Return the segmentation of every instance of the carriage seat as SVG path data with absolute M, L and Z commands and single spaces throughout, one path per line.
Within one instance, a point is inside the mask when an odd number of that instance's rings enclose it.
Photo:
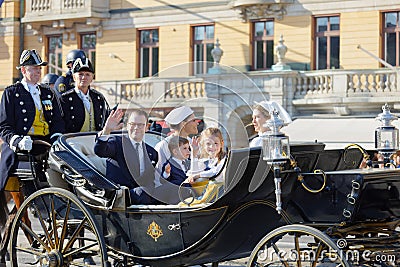
M 70 138 L 67 141 L 70 146 L 84 159 L 89 163 L 94 166 L 96 167 L 96 169 L 104 175 L 106 174 L 106 158 L 102 158 L 98 156 L 94 153 L 95 137 L 95 135 L 84 135 L 86 136 L 81 136 Z

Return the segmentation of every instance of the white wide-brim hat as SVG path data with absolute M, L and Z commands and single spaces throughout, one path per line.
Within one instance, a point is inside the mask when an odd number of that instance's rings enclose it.
M 279 113 L 279 117 L 287 124 L 291 123 L 292 121 L 291 117 L 290 116 L 286 110 L 278 103 L 274 101 L 262 101 L 260 102 L 255 102 L 256 104 L 261 106 L 262 107 L 269 113 L 270 113 L 274 110 L 278 111 Z
M 177 125 L 183 121 L 192 114 L 195 112 L 189 107 L 185 106 L 181 106 L 172 110 L 165 118 L 164 121 L 171 125 Z

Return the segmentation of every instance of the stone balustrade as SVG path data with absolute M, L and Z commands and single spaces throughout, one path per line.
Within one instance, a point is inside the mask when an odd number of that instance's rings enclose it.
M 141 107 L 172 107 L 185 101 L 202 98 L 218 98 L 226 102 L 233 108 L 243 106 L 243 99 L 247 99 L 248 103 L 261 100 L 260 93 L 265 98 L 280 102 L 291 114 L 295 116 L 319 113 L 334 113 L 344 115 L 369 113 L 369 109 L 374 113 L 384 102 L 395 104 L 400 97 L 399 73 L 393 70 L 385 69 L 376 70 L 330 70 L 301 72 L 293 71 L 271 72 L 251 72 L 238 75 L 230 73 L 218 75 L 204 75 L 200 77 L 174 78 L 155 78 L 129 81 L 102 83 L 96 85 L 111 89 L 108 92 L 111 103 L 119 103 L 125 105 L 133 103 Z M 211 84 L 214 89 L 216 85 L 229 90 L 218 90 L 220 96 L 216 96 L 216 91 L 206 84 Z M 252 80 L 251 89 L 247 84 Z
M 71 19 L 75 22 L 84 22 L 86 18 L 91 19 L 96 19 L 107 18 L 110 16 L 109 11 L 109 0 L 100 1 L 90 0 L 26 0 L 26 7 L 24 16 L 21 21 L 25 23 L 30 23 L 36 27 L 36 24 L 40 25 L 54 27 L 48 23 L 60 20 L 69 20 Z M 68 27 L 67 22 L 62 22 L 67 24 L 59 27 Z

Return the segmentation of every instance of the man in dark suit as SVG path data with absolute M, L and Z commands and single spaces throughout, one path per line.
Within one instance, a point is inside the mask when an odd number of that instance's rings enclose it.
M 143 141 L 147 126 L 148 114 L 142 110 L 134 110 L 129 116 L 127 125 L 128 135 L 110 135 L 111 131 L 122 128 L 121 120 L 123 116 L 122 110 L 111 111 L 102 131 L 99 132 L 94 149 L 95 153 L 101 157 L 108 157 L 107 161 L 106 176 L 112 181 L 120 185 L 130 187 L 130 192 L 131 204 L 155 204 L 159 201 L 150 196 L 155 188 L 161 185 L 159 179 L 155 179 L 155 171 L 154 166 L 158 160 L 158 154 L 154 149 Z

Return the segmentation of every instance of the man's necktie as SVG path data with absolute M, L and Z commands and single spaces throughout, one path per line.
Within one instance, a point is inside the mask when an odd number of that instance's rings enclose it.
M 190 168 L 190 161 L 188 160 L 184 160 L 183 159 L 182 164 L 184 167 L 184 171 L 187 172 Z

